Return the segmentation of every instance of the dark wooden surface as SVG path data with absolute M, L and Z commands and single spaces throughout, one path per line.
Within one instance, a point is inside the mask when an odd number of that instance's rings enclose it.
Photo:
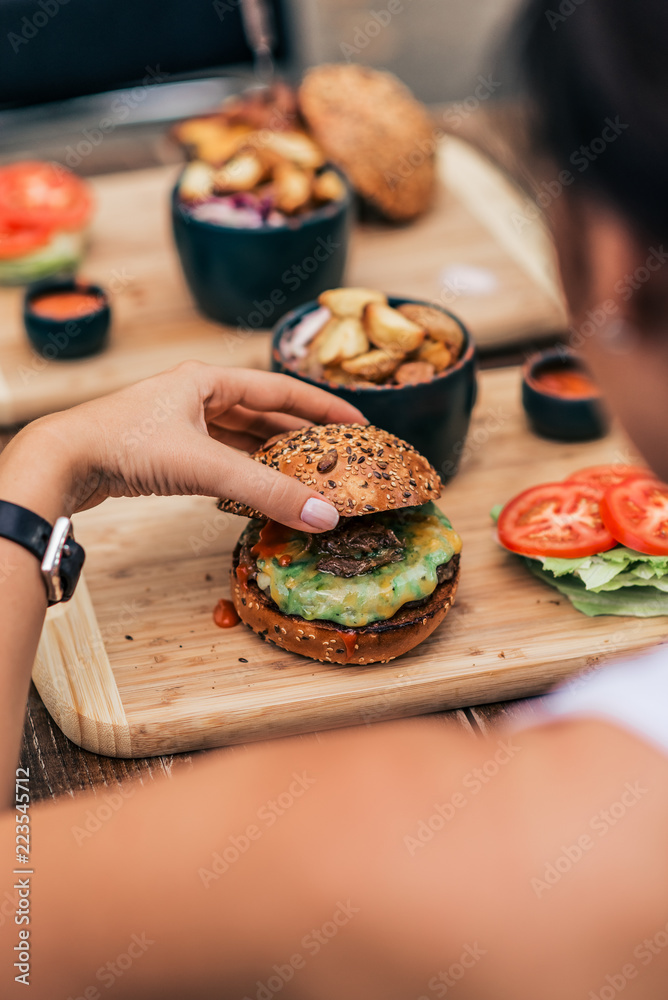
M 21 754 L 21 767 L 30 767 L 31 795 L 34 802 L 67 794 L 73 796 L 84 791 L 112 788 L 132 779 L 137 779 L 144 783 L 161 776 L 170 776 L 175 770 L 192 767 L 196 759 L 211 751 L 126 760 L 102 757 L 79 748 L 65 737 L 47 712 L 34 686 L 31 684 L 28 702 Z M 520 708 L 531 711 L 531 702 L 514 702 L 441 713 L 438 718 L 446 724 L 458 726 L 475 736 L 489 735 L 493 727 L 506 720 L 517 717 Z
M 77 747 L 66 738 L 49 716 L 35 688 L 31 685 L 27 709 L 20 765 L 30 768 L 32 794 L 35 801 L 67 794 L 72 796 L 87 790 L 111 787 L 132 779 L 147 782 L 181 768 L 189 768 L 204 752 L 142 759 L 120 760 L 98 756 Z M 472 142 L 517 180 L 528 186 L 531 180 L 527 173 L 521 117 L 513 106 L 494 105 L 466 118 L 455 134 Z M 519 710 L 532 710 L 528 701 L 485 706 L 439 714 L 444 723 L 462 727 L 473 735 L 483 736 L 502 721 L 516 716 Z M 135 131 L 133 138 L 134 144 L 120 166 L 129 169 L 153 165 L 161 160 L 151 145 L 156 137 L 150 132 L 143 138 Z M 520 347 L 508 351 L 485 353 L 480 367 L 496 367 L 521 363 L 535 347 L 530 341 Z M 0 435 L 0 449 L 8 442 L 17 428 L 6 428 Z M 108 165 L 101 164 L 93 173 L 119 169 L 119 163 Z M 435 122 L 443 123 L 443 109 L 434 109 Z

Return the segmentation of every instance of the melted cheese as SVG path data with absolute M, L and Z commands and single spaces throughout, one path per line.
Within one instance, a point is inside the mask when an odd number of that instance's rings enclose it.
M 406 549 L 403 560 L 348 579 L 317 570 L 318 555 L 304 551 L 295 534 L 285 543 L 285 552 L 293 557 L 289 565 L 279 565 L 281 553 L 277 552 L 268 558 L 257 557 L 257 567 L 269 581 L 269 593 L 284 614 L 296 614 L 308 620 L 325 619 L 347 627 L 358 627 L 390 618 L 406 603 L 428 597 L 437 587 L 437 566 L 448 562 L 461 548 L 461 540 L 448 521 L 433 503 L 402 511 L 402 518 L 398 519 L 390 512 L 377 515 L 385 524 L 393 529 Z

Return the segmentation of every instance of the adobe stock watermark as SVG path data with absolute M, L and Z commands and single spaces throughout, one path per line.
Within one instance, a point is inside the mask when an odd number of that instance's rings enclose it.
M 457 960 L 450 965 L 446 971 L 440 971 L 427 982 L 427 989 L 431 995 L 422 994 L 417 1000 L 431 1000 L 435 997 L 441 998 L 447 996 L 454 987 L 465 977 L 466 973 L 476 966 L 487 953 L 487 949 L 483 949 L 477 942 L 473 944 L 466 944 Z
M 478 83 L 473 93 L 446 110 L 443 114 L 444 127 L 435 126 L 428 137 L 417 141 L 414 147 L 409 153 L 398 158 L 392 169 L 384 172 L 384 181 L 392 191 L 404 180 L 408 179 L 427 160 L 433 157 L 440 143 L 448 133 L 457 130 L 463 123 L 482 103 L 490 98 L 501 85 L 501 81 L 495 81 L 492 76 L 486 77 L 478 75 Z
M 102 627 L 98 627 L 92 635 L 88 637 L 82 654 L 74 660 L 69 660 L 65 671 L 52 677 L 51 682 L 56 693 L 65 698 L 71 698 L 73 686 L 91 676 L 97 666 L 96 657 L 107 648 L 107 643 L 127 634 L 138 620 L 141 609 L 146 606 L 135 600 L 121 602 L 116 618 Z M 125 797 L 125 792 L 120 793 Z
M 453 448 L 454 457 L 441 465 L 441 472 L 444 477 L 450 477 L 454 475 L 458 467 L 470 461 L 475 454 L 488 444 L 489 440 L 501 431 L 511 417 L 510 412 L 501 404 L 497 407 L 489 407 L 482 413 L 477 413 L 472 426 L 466 438 L 456 442 Z
M 294 953 L 285 963 L 272 965 L 272 973 L 265 982 L 258 979 L 253 997 L 246 995 L 242 1000 L 273 1000 L 294 977 L 297 972 L 305 967 L 309 957 L 314 957 L 335 938 L 360 910 L 349 898 L 344 902 L 339 900 L 330 918 L 317 928 L 313 928 L 301 938 L 300 946 L 301 950 Z
M 249 851 L 253 843 L 258 841 L 268 829 L 272 827 L 316 782 L 316 778 L 304 771 L 300 773 L 293 772 L 291 783 L 273 799 L 269 799 L 257 809 L 256 815 L 258 822 L 249 823 L 241 833 L 228 835 L 225 845 L 221 850 L 213 853 L 208 867 L 200 867 L 197 873 L 205 889 L 209 889 L 213 883 L 217 881 L 244 855 Z
M 96 981 L 107 990 L 112 988 L 148 950 L 156 942 L 147 937 L 146 931 L 140 934 L 133 933 L 125 950 L 114 958 L 98 968 L 95 974 Z M 75 996 L 70 994 L 66 1000 L 99 1000 L 103 995 L 99 987 L 91 983 L 82 993 Z
M 294 294 L 317 270 L 320 265 L 328 260 L 343 245 L 331 236 L 324 238 L 319 236 L 308 254 L 298 263 L 294 263 L 281 274 L 281 284 Z M 245 317 L 237 316 L 237 328 L 240 333 L 250 334 L 261 328 L 271 326 L 277 310 L 284 306 L 287 301 L 286 293 L 281 287 L 273 289 L 266 299 L 253 301 L 253 308 Z
M 562 0 L 556 11 L 551 9 L 545 11 L 545 16 L 552 31 L 556 31 L 558 26 L 569 18 L 586 0 Z
M 608 299 L 587 310 L 583 319 L 579 324 L 569 326 L 568 346 L 578 351 L 589 339 L 607 327 L 612 319 L 620 315 L 620 304 L 612 299 Z M 668 253 L 661 244 L 657 247 L 649 247 L 647 256 L 643 264 L 636 267 L 632 273 L 628 273 L 616 281 L 613 287 L 621 302 L 628 302 L 639 289 L 651 279 L 652 275 L 664 267 L 668 261 Z M 616 353 L 626 353 L 631 350 L 631 344 L 620 339 L 615 347 Z
M 633 784 L 626 782 L 619 798 L 604 809 L 599 810 L 589 821 L 588 830 L 582 833 L 573 844 L 562 845 L 561 852 L 555 859 L 546 863 L 542 877 L 532 877 L 530 884 L 536 896 L 540 899 L 557 884 L 595 848 L 598 839 L 605 837 L 649 791 L 637 781 Z
M 85 158 L 89 156 L 95 148 L 101 145 L 107 135 L 111 134 L 119 125 L 123 124 L 138 107 L 145 101 L 152 86 L 165 82 L 169 74 L 162 73 L 159 66 L 153 67 L 145 66 L 145 74 L 140 85 L 122 92 L 112 100 L 109 106 L 109 113 L 100 119 L 95 126 L 82 128 L 81 133 L 82 138 L 74 146 L 70 145 L 66 147 L 64 160 L 68 167 L 77 168 Z
M 436 835 L 443 830 L 452 819 L 497 776 L 503 766 L 507 765 L 523 748 L 514 744 L 511 739 L 497 741 L 497 750 L 479 767 L 474 768 L 465 774 L 462 780 L 462 790 L 457 790 L 444 802 L 434 804 L 434 810 L 431 815 L 419 821 L 413 833 L 404 835 L 403 842 L 411 858 L 433 841 Z
M 38 8 L 30 17 L 24 16 L 17 27 L 17 31 L 8 31 L 7 40 L 16 55 L 23 46 L 29 43 L 59 12 L 62 6 L 68 4 L 71 0 L 37 0 L 36 7 Z
M 207 518 L 203 523 L 203 528 L 199 535 L 191 534 L 188 540 L 192 551 L 195 556 L 199 556 L 203 551 L 207 551 L 217 539 L 229 526 L 232 521 L 237 521 L 236 516 L 227 513 L 223 511 L 217 511 L 211 518 Z
M 561 196 L 566 188 L 571 186 L 576 180 L 577 175 L 568 169 L 562 169 L 554 179 L 541 181 L 531 204 L 526 206 L 522 211 L 512 211 L 510 219 L 517 232 L 522 232 L 525 228 L 543 217 L 543 212 Z M 618 114 L 614 120 L 609 117 L 605 118 L 600 135 L 593 138 L 587 145 L 583 144 L 571 153 L 569 161 L 579 174 L 585 173 L 594 162 L 630 127 L 629 123 L 622 122 Z
M 224 22 L 225 14 L 235 12 L 241 7 L 243 0 L 213 0 L 212 7 L 221 22 Z
M 151 414 L 144 418 L 130 431 L 124 433 L 120 441 L 121 447 L 116 454 L 119 460 L 124 457 L 124 453 L 132 449 L 145 445 L 148 439 L 152 437 L 160 428 L 163 423 L 179 409 L 179 404 L 171 396 L 157 396 Z
M 389 0 L 386 6 L 378 10 L 368 10 L 368 18 L 364 23 L 356 27 L 352 37 L 352 43 L 343 41 L 340 44 L 340 49 L 346 62 L 351 62 L 353 58 L 363 52 L 374 38 L 380 35 L 381 31 L 387 27 L 395 16 L 404 12 L 406 6 L 403 0 Z
M 127 799 L 134 795 L 135 787 L 120 785 L 117 792 L 108 793 L 103 796 L 101 802 L 94 808 L 86 810 L 82 825 L 72 825 L 71 830 L 73 837 L 78 846 L 93 837 L 118 811 Z
M 480 105 L 491 98 L 502 87 L 502 82 L 494 79 L 493 75 L 485 76 L 479 73 L 476 78 L 477 84 L 470 94 L 462 100 L 450 105 L 443 113 L 443 121 L 449 131 L 456 131 L 475 112 L 479 109 Z
M 652 964 L 656 958 L 662 955 L 668 947 L 668 924 L 661 928 L 650 938 L 646 938 L 635 947 L 632 954 L 636 962 L 628 961 L 615 973 L 606 975 L 604 984 L 596 991 L 589 991 L 588 1000 L 614 1000 L 632 981 L 636 979 L 643 969 Z

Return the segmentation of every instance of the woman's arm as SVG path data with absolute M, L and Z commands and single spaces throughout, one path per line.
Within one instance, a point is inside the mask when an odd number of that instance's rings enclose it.
M 226 370 L 188 361 L 173 370 L 106 397 L 36 421 L 19 434 L 0 455 L 0 499 L 21 505 L 50 521 L 102 502 L 107 496 L 190 494 L 235 497 L 292 526 L 314 532 L 335 526 L 339 516 L 334 507 L 313 490 L 250 459 L 243 451 L 252 451 L 272 435 L 312 422 L 367 422 L 359 411 L 336 397 L 291 378 L 242 369 Z M 12 541 L 0 539 L 0 801 L 0 807 L 8 808 L 13 801 L 14 778 L 31 669 L 46 609 L 46 595 L 36 558 Z
M 0 736 L 0 809 L 7 809 L 13 804 L 15 771 L 31 672 L 47 605 L 46 591 L 37 559 L 22 547 L 4 538 L 0 538 Z M 69 516 L 72 511 L 72 478 L 73 458 L 63 449 L 54 450 L 47 436 L 28 428 L 5 449 L 0 458 L 0 498 L 26 507 L 52 523 L 61 515 Z

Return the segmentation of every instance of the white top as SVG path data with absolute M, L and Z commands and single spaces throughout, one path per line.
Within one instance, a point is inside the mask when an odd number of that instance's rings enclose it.
M 525 718 L 519 725 L 523 728 L 555 718 L 574 716 L 588 716 L 610 721 L 630 730 L 668 754 L 668 645 L 660 645 L 649 653 L 632 660 L 597 669 L 576 677 L 540 700 L 538 719 Z

